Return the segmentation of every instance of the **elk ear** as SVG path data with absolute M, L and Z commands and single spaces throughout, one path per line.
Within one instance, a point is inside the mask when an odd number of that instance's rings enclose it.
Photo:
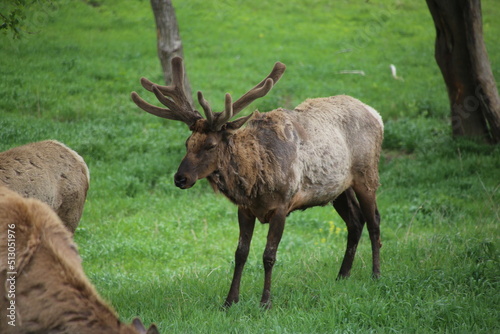
M 155 324 L 151 324 L 146 334 L 159 334 L 159 332 Z
M 139 318 L 134 318 L 132 322 L 133 325 L 136 330 L 141 334 L 146 334 L 146 330 L 144 326 Z
M 227 122 L 225 125 L 225 129 L 229 131 L 233 131 L 238 129 L 240 128 L 249 120 L 255 115 L 259 112 L 255 111 L 250 114 L 250 115 L 242 117 L 239 118 L 231 122 Z

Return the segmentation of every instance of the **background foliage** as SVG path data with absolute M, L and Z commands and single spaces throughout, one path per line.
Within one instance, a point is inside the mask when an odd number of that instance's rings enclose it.
M 384 150 L 380 166 L 382 186 L 377 194 L 382 220 L 382 279 L 370 280 L 371 255 L 367 234 L 363 236 L 350 280 L 334 281 L 345 249 L 345 225 L 330 206 L 291 214 L 280 247 L 274 278 L 274 309 L 264 313 L 258 306 L 263 280 L 261 258 L 268 226 L 258 226 L 242 283 L 242 301 L 225 313 L 219 310 L 229 286 L 237 237 L 236 208 L 221 196 L 214 195 L 205 180 L 186 192 L 175 188 L 171 180 L 184 153 L 184 141 L 190 133 L 184 124 L 158 119 L 135 108 L 128 95 L 134 89 L 151 101 L 155 100 L 139 86 L 141 75 L 161 83 L 162 75 L 156 53 L 156 33 L 149 1 L 94 0 L 53 2 L 50 6 L 36 4 L 26 12 L 26 29 L 19 40 L 0 35 L 0 150 L 47 138 L 58 139 L 81 153 L 91 169 L 91 186 L 82 221 L 75 235 L 88 276 L 126 322 L 139 315 L 145 323 L 156 322 L 162 332 L 280 333 L 383 332 L 494 332 L 500 330 L 499 256 L 500 148 L 451 138 L 445 86 L 433 58 L 434 26 L 424 2 L 407 0 L 352 1 L 280 0 L 258 4 L 244 0 L 219 1 L 191 0 L 175 2 L 184 47 L 186 68 L 194 91 L 202 90 L 214 109 L 222 109 L 224 92 L 239 96 L 263 78 L 278 59 L 287 65 L 287 71 L 274 90 L 246 110 L 269 110 L 279 107 L 292 108 L 308 97 L 350 94 L 378 109 L 385 121 Z M 495 77 L 500 78 L 500 44 L 498 39 L 500 2 L 487 0 L 483 4 L 485 38 Z M 393 80 L 388 65 L 394 64 L 403 80 Z M 362 70 L 366 75 L 340 74 L 345 70 Z

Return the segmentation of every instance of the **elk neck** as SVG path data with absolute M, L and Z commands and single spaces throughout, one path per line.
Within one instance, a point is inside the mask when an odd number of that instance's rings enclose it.
M 276 124 L 271 118 L 270 112 L 261 118 L 250 121 L 247 126 L 225 137 L 219 150 L 218 169 L 207 178 L 215 190 L 220 192 L 237 205 L 247 207 L 255 204 L 268 194 L 279 195 L 281 188 L 288 183 L 290 175 L 286 172 L 291 164 L 296 158 L 296 141 L 297 136 L 288 131 L 288 135 L 284 134 L 282 120 L 279 123 L 280 130 L 276 130 Z

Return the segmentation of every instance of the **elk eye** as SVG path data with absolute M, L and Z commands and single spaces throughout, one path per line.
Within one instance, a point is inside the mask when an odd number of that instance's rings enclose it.
M 212 142 L 210 142 L 206 144 L 205 149 L 208 150 L 212 150 L 217 146 L 216 143 Z

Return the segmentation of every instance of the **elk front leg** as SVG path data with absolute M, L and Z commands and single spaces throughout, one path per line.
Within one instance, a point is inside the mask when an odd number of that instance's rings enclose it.
M 271 296 L 271 284 L 272 272 L 276 259 L 276 254 L 283 233 L 286 217 L 286 213 L 284 209 L 277 209 L 269 222 L 269 228 L 266 246 L 263 256 L 263 261 L 265 273 L 264 286 L 261 302 L 261 306 L 268 309 L 271 307 L 270 294 Z
M 338 213 L 345 222 L 348 230 L 347 243 L 345 254 L 343 260 L 337 279 L 340 279 L 349 277 L 357 248 L 365 222 L 360 208 L 355 196 L 355 194 L 352 188 L 348 188 L 345 192 L 338 196 L 333 203 L 333 205 Z
M 239 291 L 241 278 L 244 266 L 248 257 L 250 246 L 255 224 L 256 217 L 250 212 L 239 207 L 238 212 L 238 219 L 240 232 L 238 245 L 235 254 L 235 264 L 234 273 L 230 289 L 223 307 L 228 307 L 239 301 Z

